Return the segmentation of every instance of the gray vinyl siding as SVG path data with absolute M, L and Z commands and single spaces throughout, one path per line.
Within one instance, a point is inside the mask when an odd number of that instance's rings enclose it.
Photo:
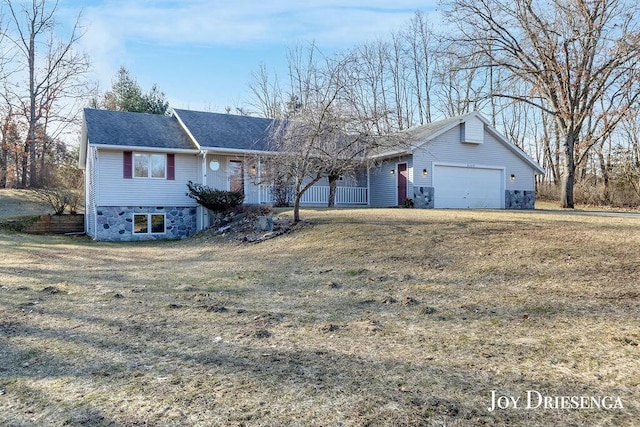
M 366 169 L 362 169 L 358 169 L 352 176 L 346 176 L 341 178 L 343 179 L 338 180 L 337 185 L 339 187 L 367 187 L 367 180 Z M 320 179 L 315 185 L 320 186 L 329 186 L 329 181 L 326 176 Z
M 414 177 L 412 160 L 410 156 L 404 156 L 398 158 L 386 159 L 378 166 L 372 168 L 370 172 L 370 206 L 375 207 L 382 207 L 397 206 L 397 165 L 401 163 L 407 163 L 408 170 L 407 197 L 411 197 L 413 186 Z M 391 169 L 395 171 L 393 175 L 390 173 Z
M 225 191 L 228 191 L 230 187 L 229 178 L 229 161 L 245 161 L 244 172 L 244 181 L 245 203 L 250 204 L 255 204 L 259 203 L 259 186 L 256 178 L 250 177 L 248 169 L 254 159 L 247 159 L 242 156 L 234 155 L 229 155 L 211 154 L 207 156 L 206 167 L 206 185 L 212 188 Z M 209 167 L 210 161 L 216 161 L 221 165 L 217 171 L 212 171 Z
M 484 142 L 480 144 L 467 144 L 459 142 L 462 134 L 458 126 L 441 135 L 435 140 L 424 145 L 415 151 L 413 156 L 415 169 L 413 186 L 432 187 L 433 163 L 447 163 L 465 166 L 485 166 L 505 168 L 505 190 L 534 190 L 534 170 L 522 159 L 508 148 L 489 132 L 485 131 Z M 509 178 L 512 173 L 516 179 L 512 182 Z M 427 176 L 422 175 L 423 169 L 427 170 Z
M 98 150 L 97 187 L 96 206 L 195 206 L 197 202 L 187 196 L 187 181 L 199 182 L 198 167 L 199 157 L 193 154 L 175 154 L 175 180 L 139 178 L 123 179 L 123 151 L 104 150 Z

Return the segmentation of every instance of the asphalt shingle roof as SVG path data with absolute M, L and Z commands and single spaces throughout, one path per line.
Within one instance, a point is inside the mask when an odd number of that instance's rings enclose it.
M 268 151 L 268 144 L 270 128 L 275 121 L 271 119 L 215 113 L 176 109 L 175 112 L 202 148 L 215 148 Z
M 425 141 L 442 130 L 449 127 L 454 124 L 460 123 L 465 116 L 458 116 L 441 120 L 408 129 L 402 132 L 403 134 L 407 135 L 411 143 L 416 144 Z
M 87 129 L 91 144 L 176 149 L 195 149 L 195 147 L 174 117 L 152 114 L 124 112 L 93 109 L 85 109 L 84 112 Z

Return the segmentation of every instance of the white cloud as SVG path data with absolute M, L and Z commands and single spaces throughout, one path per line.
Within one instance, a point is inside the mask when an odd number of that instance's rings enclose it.
M 133 38 L 159 44 L 194 43 L 208 45 L 241 45 L 249 43 L 283 43 L 301 37 L 308 40 L 315 39 L 319 43 L 345 43 L 354 44 L 377 34 L 383 36 L 396 29 L 412 15 L 415 10 L 427 7 L 434 8 L 435 0 L 398 0 L 389 5 L 389 1 L 328 1 L 314 0 L 302 2 L 292 2 L 288 0 L 265 0 L 258 3 L 254 0 L 224 1 L 184 0 L 179 2 L 155 1 L 136 1 L 108 0 L 101 4 L 87 7 L 85 15 L 90 24 L 109 29 L 115 37 Z M 351 35 L 349 39 L 344 38 L 345 34 Z
M 174 49 L 210 47 L 209 54 L 217 49 L 254 48 L 281 46 L 283 51 L 300 43 L 314 41 L 321 50 L 325 51 L 351 47 L 364 41 L 386 37 L 407 22 L 416 10 L 434 10 L 437 0 L 368 0 L 311 0 L 294 2 L 290 0 L 172 0 L 67 0 L 63 3 L 68 10 L 84 9 L 82 20 L 87 30 L 80 47 L 90 55 L 94 66 L 95 76 L 103 90 L 107 89 L 119 66 L 137 61 L 133 46 L 147 45 L 149 51 L 157 49 L 167 53 Z M 197 67 L 201 64 L 185 64 L 185 69 Z M 170 92 L 172 88 L 160 86 Z

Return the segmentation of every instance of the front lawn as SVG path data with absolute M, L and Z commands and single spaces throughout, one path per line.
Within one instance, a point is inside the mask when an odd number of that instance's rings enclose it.
M 339 426 L 595 425 L 632 426 L 640 420 L 640 265 L 637 254 L 640 243 L 640 224 L 636 218 L 613 218 L 529 212 L 356 209 L 352 210 L 303 210 L 302 216 L 312 223 L 290 234 L 258 244 L 236 244 L 205 233 L 183 241 L 139 243 L 96 243 L 84 238 L 30 236 L 0 231 L 0 425 L 61 425 Z M 537 396 L 619 398 L 623 407 L 574 409 L 526 408 L 527 391 L 537 404 Z M 519 400 L 515 407 L 490 411 L 493 394 Z

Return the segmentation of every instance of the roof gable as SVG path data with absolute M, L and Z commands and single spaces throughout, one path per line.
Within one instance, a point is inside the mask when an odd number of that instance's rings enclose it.
M 459 125 L 473 118 L 479 119 L 485 126 L 485 130 L 493 135 L 496 139 L 528 164 L 539 173 L 544 174 L 544 170 L 522 150 L 499 133 L 481 113 L 475 111 L 467 114 L 433 122 L 425 125 L 419 126 L 400 132 L 401 138 L 404 142 L 407 149 L 402 149 L 390 154 L 395 154 L 409 153 L 419 148 L 432 141 L 439 136 Z
M 144 147 L 166 149 L 194 149 L 195 147 L 173 117 L 153 114 L 125 112 L 93 109 L 84 109 L 84 116 L 87 136 L 91 145 L 104 145 L 130 147 Z
M 275 120 L 256 117 L 175 109 L 174 113 L 183 124 L 195 140 L 194 142 L 204 149 L 212 149 L 219 148 L 231 150 L 254 151 L 268 151 L 269 132 Z

